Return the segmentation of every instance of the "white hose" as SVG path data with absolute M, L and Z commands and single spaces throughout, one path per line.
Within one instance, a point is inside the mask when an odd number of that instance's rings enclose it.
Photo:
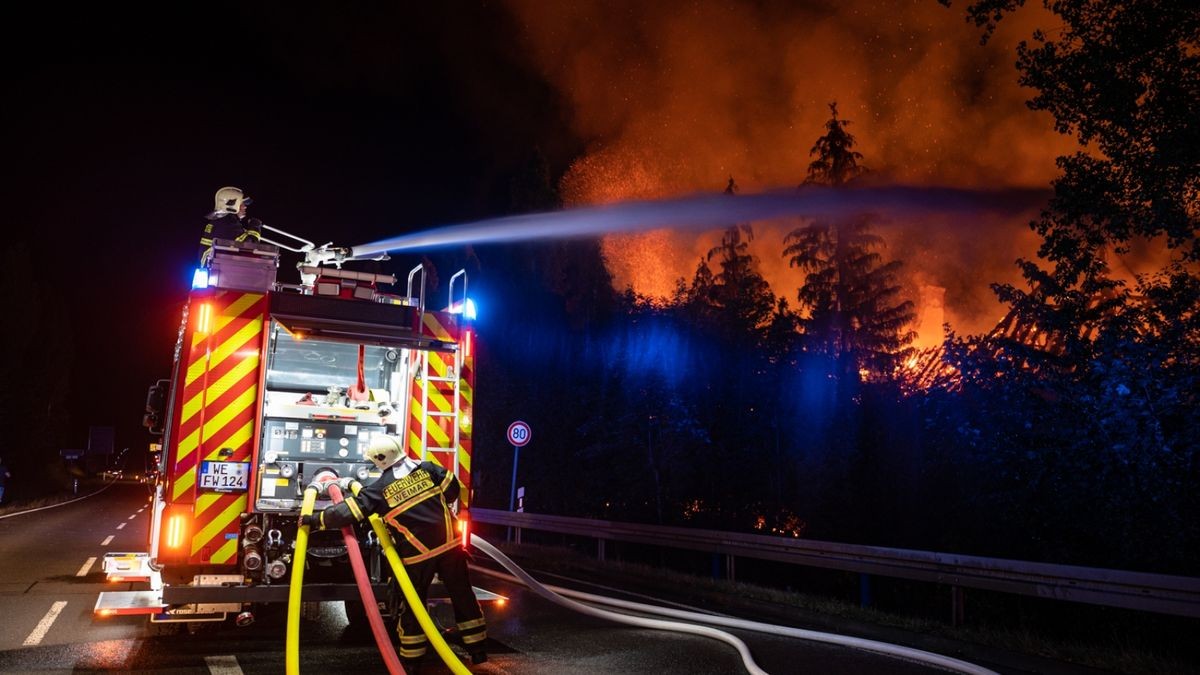
M 527 585 L 540 595 L 559 595 L 640 612 L 695 621 L 720 626 L 818 642 L 823 642 L 872 652 L 973 675 L 998 675 L 994 671 L 958 659 L 916 649 L 871 640 L 714 615 L 667 608 L 605 597 L 553 586 L 544 585 L 536 581 L 502 553 L 473 534 L 471 542 L 514 574 L 517 578 L 490 570 L 480 569 L 484 573 Z M 752 672 L 762 672 L 750 667 L 753 662 L 748 660 L 746 668 Z M 623 618 L 637 618 L 611 612 Z
M 471 543 L 491 557 L 522 580 L 524 584 L 539 595 L 552 602 L 586 615 L 637 627 L 686 633 L 707 637 L 725 642 L 737 649 L 747 670 L 753 675 L 769 675 L 755 663 L 746 644 L 737 637 L 723 631 L 706 626 L 634 616 L 593 607 L 569 599 L 548 589 L 530 576 L 503 553 L 477 535 L 471 534 Z

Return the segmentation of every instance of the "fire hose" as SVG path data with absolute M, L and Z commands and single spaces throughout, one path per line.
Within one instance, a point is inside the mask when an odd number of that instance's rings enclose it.
M 731 645 L 737 650 L 748 672 L 754 675 L 769 675 L 754 660 L 747 645 L 734 635 L 708 626 L 636 616 L 594 607 L 567 598 L 550 590 L 538 582 L 503 553 L 477 535 L 471 534 L 471 543 L 506 568 L 537 594 L 554 603 L 586 615 L 638 627 L 692 634 L 719 640 Z
M 391 566 L 395 577 L 399 583 L 409 609 L 413 612 L 429 641 L 448 668 L 457 675 L 470 675 L 470 671 L 454 653 L 431 618 L 412 583 L 394 546 L 386 525 L 378 515 L 370 514 L 369 521 L 376 535 L 383 547 L 384 553 Z M 362 486 L 358 481 L 351 481 L 350 488 L 357 495 Z
M 404 674 L 404 670 L 385 627 L 373 591 L 353 527 L 348 525 L 341 529 L 353 571 L 370 626 L 378 647 L 389 672 L 393 675 Z M 338 504 L 344 500 L 341 491 L 337 483 L 330 483 L 327 488 L 333 503 Z
M 413 612 L 431 644 L 450 670 L 457 675 L 470 675 L 470 671 L 453 652 L 428 613 L 409 577 L 394 547 L 386 526 L 378 515 L 371 514 L 369 520 L 404 595 L 409 611 Z M 289 597 L 287 625 L 285 663 L 287 675 L 299 675 L 299 618 L 304 568 L 310 527 L 306 523 L 298 528 Z M 301 512 L 302 521 L 313 512 L 318 493 L 317 488 L 310 485 L 305 491 Z M 361 484 L 351 480 L 350 488 L 356 495 L 361 488 Z M 371 594 L 372 602 L 366 603 L 369 617 L 371 605 L 379 612 Z M 357 551 L 356 543 L 351 548 Z
M 637 626 L 677 631 L 676 626 L 692 628 L 707 628 L 691 624 L 649 619 L 597 608 L 572 600 L 567 597 L 653 615 L 683 619 L 727 627 L 832 644 L 873 652 L 973 675 L 998 675 L 993 671 L 962 660 L 911 648 L 870 640 L 745 620 L 673 609 L 615 599 L 541 584 L 500 551 L 477 535 L 471 534 L 471 543 L 494 559 L 514 576 L 479 568 L 482 572 L 525 585 L 539 595 L 557 604 L 589 615 Z M 702 633 L 691 630 L 680 631 L 717 638 L 736 647 L 748 672 L 755 674 L 764 672 L 753 660 L 743 642 L 730 634 L 710 628 L 713 633 Z
M 302 589 L 309 533 L 309 526 L 305 524 L 298 528 L 295 544 L 295 553 L 290 583 L 285 648 L 285 667 L 287 675 L 299 675 L 299 625 Z M 309 486 L 305 491 L 301 509 L 302 522 L 313 512 L 318 493 L 315 487 Z
M 569 598 L 650 614 L 845 646 L 932 665 L 974 675 L 996 675 L 993 671 L 956 659 L 914 649 L 870 640 L 666 608 L 603 597 L 541 584 L 504 554 L 478 535 L 470 534 L 471 543 L 507 569 L 514 577 L 487 570 L 482 571 L 525 585 L 547 600 L 586 615 L 637 627 L 699 635 L 727 643 L 737 650 L 748 672 L 754 675 L 768 675 L 755 661 L 746 644 L 734 635 L 710 626 L 638 616 L 596 607 Z M 409 610 L 413 612 L 426 635 L 443 661 L 457 675 L 469 675 L 470 671 L 453 652 L 433 622 L 405 570 L 385 525 L 377 515 L 371 514 L 369 520 L 404 594 Z M 287 630 L 286 666 L 288 675 L 298 675 L 298 644 L 300 599 L 309 528 L 302 524 L 297 533 L 296 552 L 290 591 Z M 383 657 L 391 673 L 403 672 L 382 623 L 369 583 L 363 588 L 366 572 L 351 527 L 343 530 L 363 601 Z M 312 513 L 319 492 L 311 485 L 305 492 L 301 515 L 306 517 Z M 336 485 L 330 485 L 330 492 L 335 502 L 341 501 L 341 494 Z M 351 481 L 350 488 L 357 494 L 362 486 L 356 481 Z

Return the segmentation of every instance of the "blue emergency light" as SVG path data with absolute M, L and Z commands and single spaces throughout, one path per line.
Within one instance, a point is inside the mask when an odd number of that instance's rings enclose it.
M 209 285 L 209 274 L 207 269 L 199 268 L 195 270 L 193 277 L 192 286 L 192 290 L 201 289 L 206 289 Z

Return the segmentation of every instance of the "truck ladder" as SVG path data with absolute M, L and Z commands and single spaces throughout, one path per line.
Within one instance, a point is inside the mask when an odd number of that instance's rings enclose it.
M 419 352 L 418 378 L 421 391 L 421 424 L 422 460 L 430 459 L 430 452 L 453 453 L 453 463 L 443 468 L 458 474 L 458 449 L 460 445 L 460 422 L 461 408 L 460 379 L 462 355 L 458 349 L 451 353 L 428 351 Z M 449 448 L 437 443 L 441 440 L 431 436 L 431 426 L 447 431 L 445 441 L 449 442 Z M 435 397 L 439 399 L 446 399 L 450 409 L 445 410 L 430 404 Z M 450 422 L 450 430 L 436 421 L 446 419 Z M 444 366 L 445 374 L 439 374 L 439 365 Z M 437 456 L 437 460 L 442 463 L 442 456 Z

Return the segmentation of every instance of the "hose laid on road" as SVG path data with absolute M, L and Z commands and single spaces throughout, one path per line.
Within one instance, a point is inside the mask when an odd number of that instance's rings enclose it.
M 637 627 L 692 634 L 719 640 L 731 645 L 737 650 L 747 670 L 753 675 L 767 675 L 766 671 L 759 667 L 753 658 L 748 647 L 742 640 L 728 633 L 714 628 L 687 623 L 635 616 L 594 607 L 569 599 L 549 589 L 537 581 L 503 553 L 477 535 L 471 534 L 471 543 L 518 577 L 527 586 L 537 594 L 554 603 L 586 615 Z
M 405 672 L 383 622 L 353 526 L 347 525 L 341 529 L 352 568 L 371 629 L 388 671 L 392 675 L 403 675 Z M 328 489 L 333 505 L 340 503 L 344 500 L 341 491 L 337 484 L 329 484 Z
M 727 617 L 719 615 L 685 611 L 621 600 L 586 593 L 551 585 L 546 585 L 547 590 L 587 602 L 618 607 L 640 612 L 693 620 L 709 624 L 764 633 L 779 636 L 834 644 L 869 651 L 910 661 L 914 661 L 972 675 L 997 675 L 996 672 L 971 663 L 933 653 L 881 642 Z M 482 573 L 516 583 L 523 583 L 520 579 L 511 575 L 481 568 L 476 568 Z
M 295 552 L 290 583 L 285 648 L 285 667 L 287 675 L 299 675 L 299 628 L 302 588 L 306 554 L 310 528 L 306 523 L 298 528 L 295 544 Z M 301 510 L 302 521 L 313 512 L 318 494 L 318 490 L 311 486 L 305 489 Z
M 472 543 L 489 555 L 512 573 L 516 577 L 477 567 L 483 573 L 528 586 L 540 595 L 547 597 L 542 591 L 594 603 L 662 616 L 684 619 L 731 628 L 759 632 L 779 636 L 833 644 L 872 652 L 973 675 L 997 675 L 995 671 L 958 659 L 916 649 L 870 640 L 727 617 L 667 608 L 641 603 L 620 600 L 544 584 L 536 581 L 504 554 L 473 534 Z

